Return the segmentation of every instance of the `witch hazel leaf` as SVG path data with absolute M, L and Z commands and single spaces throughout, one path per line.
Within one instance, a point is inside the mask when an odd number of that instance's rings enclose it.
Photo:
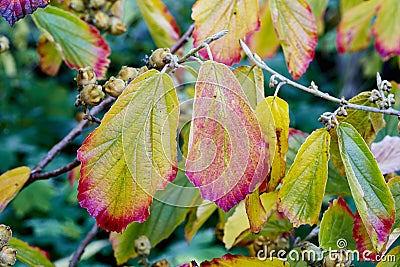
M 390 173 L 400 170 L 400 137 L 396 136 L 385 136 L 382 141 L 376 143 L 372 143 L 371 147 L 371 151 L 375 158 L 381 171 L 383 175 Z
M 75 69 L 89 66 L 93 67 L 96 74 L 99 79 L 104 78 L 110 62 L 108 58 L 110 54 L 110 49 L 104 38 L 100 34 L 98 30 L 93 26 L 88 24 L 75 15 L 54 6 L 48 6 L 47 8 L 36 12 L 33 17 L 36 24 L 42 32 L 55 45 L 61 48 L 61 55 L 68 67 Z
M 210 46 L 214 60 L 229 65 L 239 62 L 241 57 L 241 48 L 238 40 L 243 38 L 248 34 L 258 29 L 260 24 L 258 14 L 258 0 L 218 0 L 214 1 L 202 0 L 198 0 L 194 5 L 192 9 L 192 18 L 195 22 L 195 28 L 192 36 L 194 39 L 194 46 L 197 47 L 207 38 L 223 30 L 228 30 L 228 34 L 219 40 L 210 44 Z M 203 57 L 208 59 L 207 51 L 203 49 L 199 52 Z
M 235 75 L 242 87 L 247 98 L 249 103 L 253 110 L 255 109 L 258 103 L 264 99 L 264 76 L 261 68 L 257 66 L 239 66 L 233 70 L 234 75 Z
M 293 78 L 298 79 L 304 74 L 308 67 L 310 62 L 313 60 L 317 43 L 317 28 L 315 19 L 312 13 L 311 9 L 306 0 L 269 0 L 270 8 L 272 16 L 272 20 L 279 40 L 281 44 L 285 57 L 288 69 Z
M 251 33 L 246 37 L 249 48 L 253 51 L 263 59 L 270 58 L 274 56 L 278 49 L 280 44 L 275 32 L 274 26 L 272 20 L 270 9 L 268 1 L 264 1 L 264 2 L 260 8 L 260 19 L 261 25 L 259 31 Z
M 42 71 L 48 75 L 53 76 L 55 76 L 58 72 L 60 68 L 62 61 L 62 56 L 60 51 L 55 44 L 50 41 L 43 35 L 39 38 L 38 46 L 37 44 L 37 50 L 40 57 L 39 61 L 39 65 Z
M 355 241 L 351 238 L 353 230 L 354 216 L 348 206 L 346 202 L 343 198 L 339 197 L 340 198 L 334 200 L 332 204 L 331 202 L 328 209 L 324 214 L 321 221 L 320 230 L 318 237 L 319 244 L 321 248 L 326 249 L 335 249 L 344 248 L 342 244 L 346 244 L 346 248 L 351 249 L 356 249 Z
M 283 212 L 296 227 L 305 224 L 313 225 L 317 223 L 320 212 L 328 175 L 329 148 L 330 136 L 326 129 L 319 129 L 310 134 L 300 148 L 293 163 L 283 181 L 283 185 L 279 191 L 278 198 L 279 198 L 278 207 L 279 211 Z
M 144 222 L 149 215 L 149 209 L 156 191 L 163 188 L 175 178 L 177 169 L 176 134 L 178 123 L 179 108 L 176 91 L 170 77 L 155 70 L 151 70 L 136 78 L 124 91 L 104 117 L 100 126 L 92 133 L 88 137 L 78 151 L 78 158 L 81 162 L 81 177 L 78 188 L 78 199 L 82 207 L 87 208 L 92 217 L 96 218 L 97 223 L 106 230 L 120 232 L 131 222 Z
M 255 190 L 265 179 L 269 170 L 268 161 L 268 152 L 256 118 L 237 79 L 229 68 L 223 64 L 208 61 L 201 66 L 195 88 L 196 92 L 193 107 L 193 116 L 189 139 L 189 150 L 186 162 L 186 174 L 191 182 L 199 188 L 203 198 L 214 202 L 226 212 Z
M 23 18 L 27 15 L 32 13 L 39 8 L 44 8 L 49 4 L 50 0 L 2 0 L 0 3 L 0 12 L 2 16 L 6 19 L 8 23 L 12 26 L 14 25 L 16 21 Z
M 0 214 L 8 204 L 17 194 L 21 189 L 30 176 L 30 168 L 23 166 L 24 167 L 19 167 L 8 171 L 0 175 L 0 185 L 1 183 L 0 192 Z
M 262 204 L 260 197 L 259 191 L 257 188 L 254 192 L 246 196 L 245 203 L 246 210 L 247 216 L 249 220 L 250 226 L 252 233 L 258 233 L 267 220 L 268 219 L 268 215 Z
M 382 248 L 390 232 L 395 220 L 395 207 L 393 198 L 375 159 L 364 140 L 354 127 L 346 122 L 341 122 L 336 129 L 339 145 L 340 155 L 343 162 L 352 195 L 360 217 L 365 227 L 374 248 L 379 252 Z
M 360 252 L 361 255 L 365 255 L 364 252 L 367 251 L 369 256 L 375 258 L 377 254 L 375 246 L 371 240 L 369 236 L 368 232 L 361 218 L 359 213 L 357 211 L 354 221 L 353 233 L 352 235 L 356 243 L 356 247 L 358 252 Z M 366 259 L 362 257 L 360 260 L 365 261 Z
M 35 266 L 52 267 L 56 266 L 49 260 L 49 256 L 47 252 L 37 247 L 32 246 L 25 242 L 21 240 L 16 238 L 12 238 L 9 243 L 10 247 L 17 250 L 17 260 L 22 262 L 28 265 L 29 266 Z
M 158 47 L 171 47 L 179 38 L 179 34 L 180 32 L 175 20 L 161 0 L 136 0 L 141 13 L 148 27 L 153 40 Z
M 326 8 L 327 8 L 328 0 L 307 0 L 312 10 L 312 12 L 316 20 L 318 32 L 318 36 L 319 35 L 323 34 L 325 26 L 324 23 L 324 16 Z
M 372 28 L 372 32 L 375 37 L 375 45 L 376 49 L 382 57 L 387 58 L 397 54 L 398 56 L 400 53 L 400 26 L 397 19 L 394 18 L 400 18 L 400 1 L 394 0 L 386 0 L 381 2 L 380 0 L 381 4 L 377 13 L 377 17 L 375 22 Z

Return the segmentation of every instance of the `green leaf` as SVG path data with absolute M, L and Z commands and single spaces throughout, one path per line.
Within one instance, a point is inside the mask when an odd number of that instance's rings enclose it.
M 314 58 L 315 48 L 317 44 L 317 28 L 315 19 L 312 13 L 311 9 L 306 0 L 269 0 L 273 24 L 284 53 L 289 72 L 296 80 L 304 74 L 313 58 Z
M 114 253 L 118 266 L 124 263 L 130 259 L 138 256 L 133 245 L 135 239 L 142 235 L 144 235 L 148 237 L 153 248 L 163 240 L 169 237 L 174 231 L 185 219 L 191 207 L 202 204 L 198 189 L 193 187 L 182 172 L 178 172 L 178 176 L 174 182 L 168 184 L 165 190 L 156 192 L 155 200 L 150 209 L 151 214 L 146 222 L 140 223 L 132 222 L 122 234 L 114 232 L 110 233 L 110 240 L 113 246 Z
M 200 206 L 196 208 L 192 208 L 186 225 L 184 229 L 185 233 L 185 237 L 188 243 L 190 243 L 195 234 L 196 234 L 201 227 L 210 217 L 217 209 L 217 206 L 212 202 L 204 201 Z
M 87 208 L 90 214 L 95 218 L 100 226 L 108 230 L 121 232 L 130 222 L 144 222 L 149 215 L 149 209 L 156 191 L 162 189 L 175 178 L 177 170 L 177 149 L 176 134 L 178 126 L 179 106 L 176 92 L 171 77 L 156 70 L 150 70 L 137 78 L 128 85 L 112 107 L 105 115 L 100 126 L 92 133 L 88 137 L 78 151 L 78 157 L 81 162 L 81 177 L 78 188 L 78 199 L 82 207 Z
M 328 169 L 330 134 L 324 129 L 319 129 L 310 134 L 300 148 L 293 163 L 286 176 L 283 180 L 283 184 L 278 195 L 279 200 L 278 205 L 279 210 L 284 212 L 296 228 L 302 224 L 313 224 L 317 223 L 328 177 Z
M 178 41 L 180 32 L 175 20 L 167 8 L 161 0 L 136 0 L 137 3 L 143 18 L 148 26 L 152 38 L 157 46 L 163 48 L 167 47 L 171 47 L 174 43 Z
M 207 38 L 223 30 L 228 30 L 228 34 L 221 39 L 210 44 L 214 60 L 229 65 L 239 62 L 241 58 L 241 48 L 238 40 L 243 38 L 248 34 L 258 29 L 259 27 L 258 4 L 258 0 L 245 0 L 241 1 L 231 0 L 219 0 L 215 1 L 199 0 L 192 6 L 192 18 L 195 22 L 195 28 L 192 36 L 194 39 L 194 47 L 198 46 Z M 201 49 L 200 53 L 203 57 L 208 58 L 206 49 Z
M 0 185 L 1 183 L 0 192 L 0 214 L 11 200 L 16 196 L 30 176 L 30 168 L 23 166 L 25 167 L 19 167 L 8 171 L 0 175 Z
M 54 45 L 61 48 L 61 55 L 68 67 L 78 69 L 82 67 L 91 66 L 99 79 L 104 78 L 110 62 L 108 58 L 110 54 L 110 49 L 104 38 L 100 34 L 98 30 L 93 26 L 88 24 L 75 15 L 54 6 L 49 6 L 44 9 L 37 10 L 32 17 L 42 33 L 45 34 L 46 38 L 50 38 Z
M 334 200 L 330 205 L 328 209 L 324 214 L 322 218 L 320 228 L 320 232 L 318 238 L 319 242 L 319 246 L 324 249 L 336 249 L 345 247 L 349 249 L 356 249 L 356 244 L 352 236 L 353 230 L 354 216 L 348 206 L 346 202 L 343 198 L 339 197 L 339 198 Z
M 394 200 L 373 156 L 364 140 L 353 126 L 345 122 L 339 124 L 336 131 L 338 136 L 340 153 L 345 169 L 350 188 L 359 214 L 371 240 L 374 248 L 380 251 L 385 243 L 395 219 L 395 213 Z
M 317 24 L 317 29 L 318 35 L 322 35 L 324 32 L 325 25 L 324 24 L 324 16 L 326 8 L 327 8 L 328 0 L 307 0 L 311 8 Z
M 239 66 L 233 70 L 234 75 L 235 75 L 242 87 L 247 98 L 249 103 L 253 110 L 255 109 L 258 103 L 264 99 L 264 76 L 262 70 L 257 66 Z
M 353 7 L 363 2 L 365 0 L 340 0 L 340 10 L 342 15 L 348 10 Z
M 218 206 L 227 211 L 255 190 L 265 179 L 269 170 L 268 162 L 267 145 L 262 136 L 256 116 L 248 103 L 245 95 L 238 81 L 230 69 L 224 64 L 209 61 L 202 64 L 196 84 L 196 93 L 193 106 L 193 111 L 189 142 L 189 150 L 186 162 L 186 174 L 191 182 L 200 189 L 203 199 L 214 201 Z
M 391 179 L 388 183 L 389 188 L 394 199 L 396 212 L 396 220 L 393 226 L 393 229 L 400 228 L 400 176 L 398 176 L 396 177 Z
M 29 266 L 35 266 L 54 267 L 55 265 L 50 262 L 46 255 L 46 252 L 36 247 L 33 247 L 23 241 L 16 238 L 12 238 L 9 243 L 9 246 L 12 248 L 17 249 L 17 260 L 22 262 L 28 265 Z
M 269 143 L 270 165 L 271 165 L 270 178 L 268 182 L 268 191 L 273 191 L 281 181 L 285 174 L 286 168 L 286 154 L 288 150 L 289 125 L 290 121 L 289 116 L 289 106 L 286 101 L 278 97 L 269 96 L 260 102 L 256 109 L 256 114 L 265 140 Z
M 216 258 L 211 261 L 206 261 L 201 263 L 200 267 L 240 267 L 244 266 L 261 267 L 267 266 L 270 267 L 290 267 L 290 265 L 286 262 L 277 258 L 267 258 L 262 261 L 257 258 L 242 256 L 244 255 L 235 255 L 227 254 L 220 258 Z
M 260 19 L 261 25 L 259 31 L 254 32 L 250 34 L 246 39 L 250 49 L 259 56 L 263 59 L 270 58 L 274 56 L 277 51 L 279 47 L 280 43 L 275 32 L 274 26 L 272 20 L 269 3 L 268 1 L 264 1 L 264 2 L 260 8 Z

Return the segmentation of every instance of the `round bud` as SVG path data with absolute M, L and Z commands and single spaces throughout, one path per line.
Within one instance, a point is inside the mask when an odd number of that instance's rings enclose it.
M 128 82 L 135 79 L 139 74 L 138 75 L 138 71 L 136 68 L 125 66 L 123 66 L 118 74 L 118 78 L 124 80 L 122 81 Z
M 110 25 L 109 24 L 110 17 L 105 13 L 101 11 L 97 11 L 95 14 L 94 18 L 94 22 L 96 26 L 99 30 L 103 30 L 104 31 L 108 29 Z
M 134 241 L 134 247 L 139 256 L 143 256 L 146 257 L 151 254 L 150 253 L 151 245 L 149 239 L 147 238 L 148 237 L 143 235 L 139 237 Z
M 95 72 L 94 72 L 92 67 L 88 66 L 90 67 L 80 68 L 78 71 L 78 73 L 76 79 L 75 79 L 77 83 L 78 87 L 78 89 L 81 89 L 83 85 L 93 84 L 95 83 L 97 78 Z
M 0 36 L 0 53 L 2 53 L 9 50 L 9 40 L 8 38 L 4 36 Z
M 117 78 L 116 79 L 113 75 L 104 85 L 103 87 L 105 92 L 109 94 L 110 96 L 117 97 L 122 93 L 125 88 L 125 84 L 124 80 Z
M 10 266 L 14 265 L 16 261 L 16 257 L 17 251 L 16 249 L 10 248 L 6 246 L 4 246 L 0 252 L 0 266 Z
M 0 224 L 0 248 L 1 248 L 6 245 L 7 245 L 12 236 L 12 231 L 10 227 L 3 224 Z
M 84 12 L 86 9 L 85 4 L 83 0 L 70 0 L 70 5 L 69 3 L 70 8 L 77 12 Z
M 120 35 L 126 32 L 126 27 L 125 23 L 121 21 L 122 20 L 116 17 L 111 17 L 109 21 L 109 30 L 110 34 L 115 35 Z
M 173 56 L 172 55 L 169 48 L 157 48 L 152 54 L 149 59 L 149 63 L 151 67 L 157 69 L 161 69 L 167 64 L 171 62 Z
M 102 87 L 101 85 L 91 84 L 87 84 L 89 85 L 84 85 L 80 93 L 79 97 L 82 103 L 87 106 L 95 106 L 101 103 L 103 100 L 105 96 L 104 92 L 102 91 Z

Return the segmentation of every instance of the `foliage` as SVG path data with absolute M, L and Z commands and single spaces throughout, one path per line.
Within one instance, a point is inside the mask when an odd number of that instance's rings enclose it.
M 75 266 L 81 258 L 83 265 L 94 266 L 132 264 L 160 266 L 167 263 L 184 266 L 336 266 L 365 265 L 362 261 L 380 261 L 382 256 L 394 256 L 386 263 L 382 260 L 377 266 L 397 266 L 400 234 L 398 137 L 393 137 L 400 131 L 399 90 L 398 84 L 387 80 L 398 78 L 400 51 L 399 4 L 398 0 L 382 1 L 253 0 L 173 1 L 75 0 L 51 1 L 4 0 L 0 5 L 0 12 L 7 23 L 0 24 L 4 36 L 0 36 L 0 125 L 2 130 L 0 154 L 0 217 L 2 221 L 0 237 L 0 264 L 24 263 L 30 266 Z M 181 257 L 187 242 L 199 250 Z M 79 90 L 75 106 L 82 105 L 84 114 L 71 107 L 76 94 L 71 88 Z M 362 253 L 362 258 L 350 260 L 348 252 Z M 291 252 L 303 256 L 295 260 L 286 258 Z M 208 235 L 208 241 L 199 245 L 198 238 Z M 363 68 L 364 76 L 353 71 L 356 67 Z M 347 82 L 358 90 L 348 92 Z M 315 257 L 304 258 L 304 253 L 313 252 Z

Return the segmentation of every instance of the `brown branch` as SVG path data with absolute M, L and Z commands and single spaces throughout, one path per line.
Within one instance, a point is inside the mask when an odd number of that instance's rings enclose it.
M 84 239 L 83 239 L 78 248 L 74 254 L 69 264 L 69 267 L 73 267 L 77 266 L 77 264 L 81 257 L 84 252 L 85 249 L 90 242 L 96 235 L 98 231 L 99 228 L 96 223 L 95 223 L 92 228 L 88 233 Z
M 44 167 L 52 161 L 60 151 L 66 147 L 70 142 L 80 135 L 84 128 L 89 125 L 89 121 L 83 120 L 74 128 L 59 142 L 50 149 L 46 155 L 42 159 L 35 167 L 31 172 L 31 176 L 37 173 L 42 171 Z M 99 105 L 91 109 L 91 115 L 95 115 L 98 113 L 114 101 L 116 99 L 111 97 L 106 99 Z
M 193 32 L 194 28 L 194 24 L 192 24 L 188 29 L 182 36 L 171 48 L 171 53 L 174 53 L 178 51 L 189 39 Z

